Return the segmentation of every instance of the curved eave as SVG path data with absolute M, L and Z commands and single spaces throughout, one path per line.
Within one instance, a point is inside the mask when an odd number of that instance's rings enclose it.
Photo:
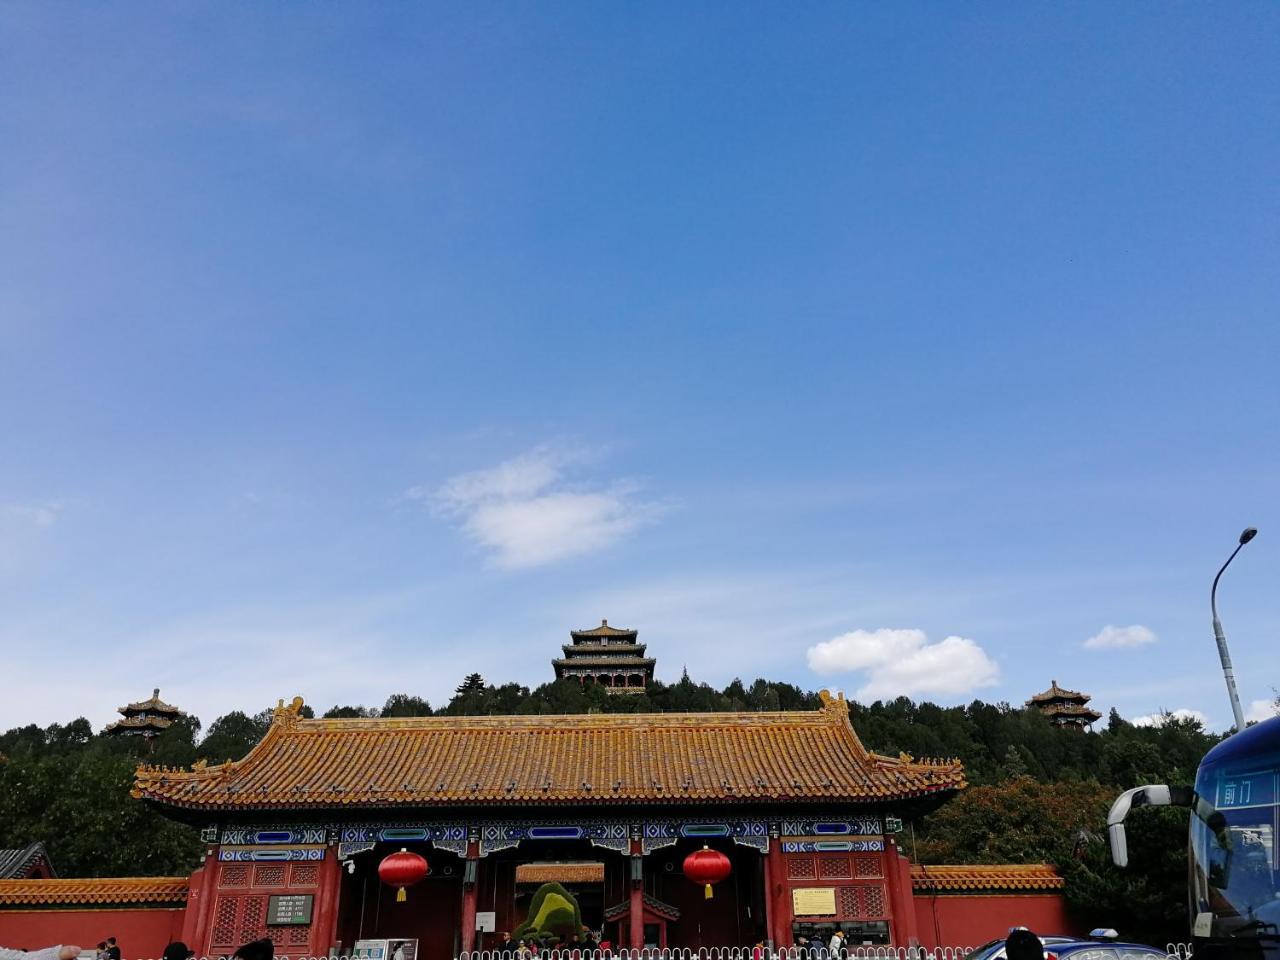
M 339 800 L 327 798 L 276 799 L 249 803 L 186 801 L 179 798 L 139 792 L 135 796 L 171 815 L 179 813 L 251 814 L 286 811 L 347 812 L 354 814 L 363 812 L 384 813 L 388 811 L 427 812 L 534 808 L 538 807 L 608 809 L 647 807 L 673 808 L 715 806 L 719 807 L 826 806 L 837 804 L 873 808 L 890 804 L 920 806 L 933 809 L 967 786 L 961 781 L 875 795 L 809 792 L 765 794 L 756 793 L 690 794 L 682 792 L 651 796 L 624 795 L 567 797 L 478 797 L 471 800 L 427 801 L 420 797 L 377 801 L 362 796 Z
M 132 795 L 183 819 L 211 813 L 283 811 L 428 811 L 546 807 L 583 809 L 692 806 L 765 807 L 777 805 L 932 806 L 966 786 L 959 762 L 924 763 L 868 753 L 851 726 L 845 701 L 825 696 L 822 710 L 771 714 L 585 715 L 554 717 L 429 718 L 300 721 L 301 699 L 290 708 L 280 707 L 265 737 L 240 761 L 187 771 L 139 766 Z M 621 728 L 635 736 L 624 743 L 638 757 L 666 757 L 664 736 L 687 747 L 683 766 L 644 769 L 643 763 L 613 771 L 579 768 L 577 759 L 592 733 L 601 735 Z M 454 768 L 406 775 L 404 763 L 431 763 L 422 747 L 397 752 L 385 740 L 404 730 L 410 736 L 433 730 L 465 739 L 458 748 L 467 755 L 445 754 Z M 546 782 L 529 778 L 527 746 L 507 744 L 497 757 L 469 740 L 471 735 L 520 732 L 535 736 L 542 730 L 558 738 L 547 756 Z M 288 781 L 307 754 L 331 757 L 307 776 L 337 780 Z M 492 773 L 503 755 L 525 772 L 508 777 Z M 398 787 L 378 789 L 387 763 L 400 763 L 402 772 L 385 774 Z M 354 742 L 306 742 L 314 735 L 350 735 Z M 362 746 L 358 734 L 379 733 L 383 741 Z M 811 762 L 795 768 L 797 756 L 810 756 Z M 702 740 L 679 739 L 691 734 Z

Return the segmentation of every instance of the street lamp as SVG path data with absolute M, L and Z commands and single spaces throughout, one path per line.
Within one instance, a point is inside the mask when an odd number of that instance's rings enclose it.
M 1234 674 L 1223 628 L 1216 609 L 1216 592 L 1219 581 L 1223 573 L 1241 549 L 1257 535 L 1257 529 L 1249 526 L 1240 535 L 1238 545 L 1220 569 L 1214 579 L 1211 594 L 1211 606 L 1213 618 L 1213 627 L 1220 659 L 1232 708 L 1237 732 L 1245 729 L 1245 722 L 1235 683 Z

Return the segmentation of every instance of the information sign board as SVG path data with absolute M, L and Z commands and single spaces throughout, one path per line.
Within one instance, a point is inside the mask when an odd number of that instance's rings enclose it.
M 313 894 L 294 894 L 292 895 L 273 895 L 268 898 L 266 925 L 306 925 L 312 922 Z

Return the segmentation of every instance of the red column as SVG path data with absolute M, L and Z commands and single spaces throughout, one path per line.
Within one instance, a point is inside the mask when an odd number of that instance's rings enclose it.
M 631 842 L 632 865 L 629 865 L 632 871 L 630 880 L 629 931 L 630 945 L 632 949 L 641 949 L 644 945 L 644 897 L 643 872 L 643 852 L 642 841 L 634 838 Z
M 478 840 L 471 840 L 468 844 L 464 873 L 461 925 L 461 952 L 474 951 L 476 932 L 477 894 L 479 857 Z M 471 879 L 467 880 L 469 874 Z
M 310 948 L 314 956 L 327 955 L 337 939 L 338 912 L 341 881 L 341 865 L 338 860 L 336 848 L 332 847 L 325 850 L 325 856 L 319 865 L 319 878 L 310 939 Z
M 792 906 L 784 859 L 782 855 L 781 843 L 778 837 L 770 836 L 766 859 L 766 922 L 771 924 L 768 931 L 775 948 L 785 948 L 793 945 L 792 922 Z
M 194 929 L 191 940 L 185 942 L 201 956 L 210 955 L 209 943 L 213 912 L 217 897 L 220 867 L 217 858 L 217 846 L 209 849 L 202 869 L 199 896 L 199 901 L 196 906 Z M 188 911 L 192 910 L 189 903 Z
M 886 837 L 884 858 L 885 874 L 890 910 L 892 941 L 895 946 L 915 946 L 919 943 L 909 860 L 899 852 L 898 846 L 892 838 Z

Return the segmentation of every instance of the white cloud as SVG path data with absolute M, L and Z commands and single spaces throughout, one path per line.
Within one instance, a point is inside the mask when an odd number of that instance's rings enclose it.
M 37 527 L 47 527 L 53 525 L 58 518 L 62 508 L 60 503 L 55 502 L 29 504 L 11 504 L 4 506 L 3 511 L 4 515 L 17 521 L 27 523 Z
M 1245 713 L 1246 721 L 1252 723 L 1269 719 L 1280 714 L 1280 710 L 1275 699 L 1261 699 L 1251 701 Z
M 957 636 L 949 636 L 937 643 L 930 643 L 923 631 L 916 629 L 879 629 L 872 631 L 856 630 L 817 644 L 806 651 L 810 668 L 821 675 L 857 671 L 865 674 L 866 682 L 854 695 L 862 701 L 926 694 L 949 696 L 963 695 L 998 682 L 999 667 L 975 641 Z
M 1136 624 L 1125 627 L 1105 625 L 1100 632 L 1084 641 L 1084 647 L 1092 649 L 1110 649 L 1136 647 L 1151 644 L 1157 642 L 1157 635 L 1146 626 Z
M 1170 711 L 1161 711 L 1156 713 L 1134 717 L 1130 721 L 1133 725 L 1143 727 L 1157 727 L 1162 726 L 1170 720 L 1194 720 L 1207 728 L 1208 721 L 1206 716 L 1203 712 L 1188 708 L 1181 708 Z
M 467 536 L 490 553 L 496 566 L 513 569 L 535 567 L 606 548 L 654 520 L 664 511 L 662 505 L 637 498 L 637 484 L 623 479 L 604 486 L 572 484 L 568 475 L 588 458 L 583 451 L 543 446 L 492 468 L 452 477 L 435 491 L 418 486 L 405 492 L 405 499 L 428 501 L 440 514 L 458 520 Z

